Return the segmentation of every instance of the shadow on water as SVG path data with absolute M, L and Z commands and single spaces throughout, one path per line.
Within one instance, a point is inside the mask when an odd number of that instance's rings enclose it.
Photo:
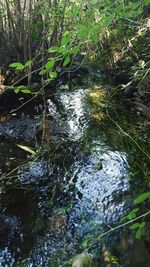
M 109 129 L 113 129 L 113 125 L 109 123 L 103 114 L 95 113 L 94 117 L 99 119 L 102 123 L 93 124 L 93 112 L 87 96 L 101 86 L 98 82 L 90 80 L 81 86 L 77 86 L 70 93 L 68 84 L 60 86 L 55 94 L 55 101 L 49 98 L 38 106 L 33 107 L 27 111 L 16 114 L 1 116 L 0 129 L 0 160 L 1 164 L 0 169 L 1 179 L 0 198 L 1 202 L 0 209 L 0 266 L 31 266 L 69 266 L 68 260 L 84 250 L 83 240 L 96 238 L 99 234 L 109 229 L 110 225 L 118 225 L 120 219 L 131 207 L 134 194 L 129 178 L 129 167 L 127 150 L 118 142 L 114 143 L 114 139 L 110 140 Z M 124 231 L 117 231 L 104 239 L 90 251 L 97 259 L 97 266 L 106 266 L 102 256 L 104 252 L 108 251 L 118 259 L 118 266 L 131 267 L 147 266 L 149 259 L 144 241 L 135 241 L 132 235 Z M 38 153 L 34 156 L 20 149 L 16 144 L 33 147 Z M 98 79 L 101 74 L 97 73 L 97 79 Z

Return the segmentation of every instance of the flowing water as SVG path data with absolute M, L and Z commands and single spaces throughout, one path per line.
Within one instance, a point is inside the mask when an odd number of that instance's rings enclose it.
M 69 88 L 69 84 L 60 84 L 54 98 L 49 98 L 40 103 L 32 105 L 20 112 L 10 114 L 6 113 L 1 114 L 0 131 L 0 172 L 1 176 L 0 199 L 0 267 L 23 266 L 32 267 L 70 266 L 68 261 L 84 250 L 87 245 L 94 241 L 97 236 L 110 229 L 110 225 L 114 226 L 119 225 L 121 217 L 129 211 L 134 197 L 132 184 L 129 178 L 130 166 L 128 159 L 128 153 L 119 140 L 114 144 L 115 138 L 110 140 L 109 133 L 113 126 L 111 122 L 108 126 L 107 120 L 99 108 L 95 111 L 88 98 L 89 93 L 96 92 L 101 87 L 98 71 L 96 76 L 89 78 L 81 84 Z M 136 241 L 130 231 L 121 230 L 114 232 L 95 244 L 89 251 L 97 261 L 97 266 L 109 266 L 138 267 L 149 266 L 150 260 L 147 248 L 143 240 Z M 118 263 L 109 265 L 104 260 L 103 254 L 109 252 Z M 16 145 L 22 145 L 32 148 L 38 152 L 33 156 Z M 93 116 L 100 118 L 97 123 L 93 122 Z M 104 89 L 102 96 L 106 94 Z

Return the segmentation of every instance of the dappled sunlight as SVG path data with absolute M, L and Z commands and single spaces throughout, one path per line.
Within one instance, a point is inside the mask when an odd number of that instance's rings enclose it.
M 88 94 L 88 98 L 90 101 L 90 102 L 99 106 L 102 106 L 103 105 L 103 101 L 105 100 L 107 94 L 106 90 L 100 87 L 96 87 L 95 89 L 94 87 L 94 91 L 90 91 Z
M 85 110 L 85 102 L 84 97 L 85 99 L 86 90 L 80 89 L 73 92 L 71 93 L 73 94 L 67 93 L 65 93 L 61 94 L 61 99 L 64 106 L 67 112 L 66 113 L 66 119 L 65 124 L 66 122 L 66 127 L 68 134 L 71 138 L 78 139 L 82 137 L 83 137 L 84 131 L 86 128 L 87 121 L 86 115 L 87 117 L 87 114 Z
M 107 92 L 105 88 L 101 86 L 94 86 L 94 89 L 89 91 L 87 95 L 87 97 L 91 105 L 91 118 L 97 121 L 98 122 L 106 119 L 107 117 L 107 116 L 103 110 L 101 109 L 104 108 L 106 104 L 105 105 L 105 101 L 107 94 Z
M 95 112 L 97 111 L 93 111 L 91 114 L 91 118 L 99 122 L 100 121 L 105 120 L 107 117 L 105 113 L 101 111 Z

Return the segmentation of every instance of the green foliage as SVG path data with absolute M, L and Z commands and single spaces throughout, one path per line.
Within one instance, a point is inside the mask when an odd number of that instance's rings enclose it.
M 59 48 L 57 47 L 50 47 L 48 50 L 49 53 L 53 53 L 57 52 Z
M 31 89 L 30 91 L 27 87 L 23 86 L 18 86 L 18 87 L 14 89 L 14 91 L 16 94 L 20 92 L 27 94 L 31 94 Z
M 114 255 L 109 255 L 110 262 L 113 264 L 117 265 L 118 266 L 119 265 L 117 257 L 113 256 Z
M 71 57 L 67 56 L 64 61 L 63 64 L 64 67 L 68 65 L 70 62 L 70 58 Z
M 140 195 L 135 199 L 134 204 L 139 204 L 143 202 L 144 202 L 144 201 L 149 199 L 150 201 L 150 192 L 146 192 Z
M 67 30 L 63 35 L 63 37 L 61 41 L 61 46 L 62 46 L 66 47 L 70 42 L 70 34 Z
M 50 72 L 49 74 L 50 78 L 54 79 L 57 78 L 57 72 Z
M 32 65 L 32 60 L 30 60 L 25 63 L 25 67 L 28 67 Z
M 47 73 L 47 69 L 42 69 L 39 73 L 40 76 L 46 74 Z
M 27 61 L 25 64 L 19 63 L 21 62 L 16 62 L 9 65 L 10 67 L 15 69 L 16 70 L 23 70 L 28 67 L 32 65 L 32 60 Z
M 144 221 L 140 223 L 137 223 L 139 222 L 133 224 L 129 227 L 131 230 L 135 230 L 136 231 L 135 236 L 136 239 L 140 239 L 142 235 L 142 230 L 145 226 L 145 222 Z M 121 217 L 121 222 L 126 221 L 131 221 L 137 217 L 137 213 L 139 210 L 139 208 L 134 208 L 130 213 L 122 218 Z M 135 205 L 143 203 L 145 201 L 150 199 L 150 192 L 145 192 L 147 193 L 144 193 L 138 196 L 134 201 L 134 203 Z
M 135 209 L 131 210 L 131 212 L 127 215 L 122 218 L 121 217 L 121 222 L 128 220 L 131 220 L 136 218 L 137 217 L 137 213 L 139 210 L 139 208 L 133 208 Z
M 93 240 L 94 237 L 92 235 L 88 235 L 82 242 L 81 244 L 85 250 L 86 249 L 87 249 L 89 245 L 89 243 L 92 239 Z
M 145 222 L 141 222 L 143 223 L 136 223 L 130 226 L 129 228 L 132 230 L 136 230 L 136 234 L 135 235 L 136 239 L 140 239 L 142 235 L 142 229 L 144 228 L 145 224 Z
M 134 223 L 136 224 L 131 225 L 129 228 L 133 230 L 136 230 L 134 229 L 139 228 L 140 224 L 138 223 Z
M 72 1 L 71 2 L 61 1 L 55 7 L 55 1 L 51 3 L 50 11 L 47 7 L 47 3 L 45 1 L 37 5 L 33 11 L 30 32 L 31 42 L 41 42 L 41 34 L 43 34 L 46 28 L 46 35 L 43 36 L 43 45 L 49 43 L 48 37 L 51 36 L 51 47 L 48 48 L 47 51 L 43 50 L 41 54 L 45 58 L 41 60 L 42 64 L 39 75 L 48 82 L 48 76 L 52 79 L 56 78 L 58 74 L 57 66 L 61 66 L 65 67 L 72 63 L 76 54 L 84 51 L 91 56 L 100 54 L 101 62 L 104 61 L 105 66 L 112 65 L 113 61 L 113 55 L 120 42 L 116 40 L 117 35 L 122 35 L 126 26 L 124 26 L 125 22 L 131 26 L 133 22 L 132 20 L 142 13 L 144 7 L 149 1 L 140 2 L 142 1 L 121 1 L 117 0 L 113 1 L 109 0 L 105 1 L 105 0 L 98 1 L 94 0 L 88 2 L 84 0 Z M 32 75 L 31 67 L 35 69 L 38 67 L 33 65 L 37 61 L 29 60 L 25 64 L 18 62 L 10 64 L 10 67 L 18 71 L 22 71 L 27 72 L 27 75 Z M 116 46 L 113 52 L 113 48 L 109 49 L 109 44 L 114 33 L 115 42 Z M 57 75 L 50 74 L 50 72 L 57 72 Z M 26 20 L 24 27 L 28 24 Z M 107 39 L 106 47 L 104 46 Z M 31 55 L 27 57 L 31 59 Z
M 55 60 L 51 60 L 47 62 L 44 66 L 46 70 L 50 70 L 49 69 L 54 67 L 55 63 Z
M 140 239 L 142 235 L 141 229 L 139 228 L 136 232 L 135 236 L 136 238 L 136 239 L 140 240 Z
M 15 63 L 13 63 L 9 65 L 11 68 L 15 68 L 15 70 L 23 70 L 25 67 L 26 66 L 21 63 L 17 62 Z

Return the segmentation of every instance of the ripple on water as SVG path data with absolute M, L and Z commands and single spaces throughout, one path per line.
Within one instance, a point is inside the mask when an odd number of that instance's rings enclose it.
M 128 165 L 126 159 L 126 154 L 122 152 L 114 151 L 109 150 L 109 148 L 105 147 L 105 151 L 106 152 L 102 153 L 100 144 L 96 148 L 95 152 L 90 155 L 85 163 L 81 166 L 80 170 L 76 176 L 77 181 L 76 181 L 75 185 L 77 189 L 76 202 L 75 206 L 70 217 L 72 222 L 76 221 L 75 228 L 80 229 L 80 234 L 82 234 L 84 228 L 85 232 L 90 231 L 90 224 L 96 223 L 100 225 L 102 224 L 116 222 L 119 217 L 122 216 L 122 212 L 124 207 L 124 201 L 123 196 L 129 187 L 128 174 Z M 114 194 L 116 196 L 118 195 L 117 201 L 114 200 Z
M 64 106 L 66 113 L 66 119 L 65 119 L 68 129 L 68 131 L 69 137 L 74 139 L 77 140 L 83 137 L 84 132 L 87 126 L 87 111 L 85 107 L 85 96 L 87 92 L 88 91 L 84 89 L 80 89 L 70 93 L 71 92 L 66 93 L 62 93 L 60 96 L 61 101 Z
M 125 205 L 124 200 L 124 195 L 129 188 L 127 156 L 124 152 L 117 151 L 113 151 L 103 143 L 93 138 L 92 142 L 86 145 L 91 146 L 90 152 L 79 162 L 74 155 L 69 154 L 69 158 L 74 157 L 70 161 L 70 165 L 71 173 L 69 178 L 71 182 L 67 188 L 63 188 L 61 193 L 65 195 L 72 187 L 72 208 L 63 214 L 56 210 L 59 208 L 54 207 L 49 211 L 48 218 L 46 216 L 45 228 L 42 234 L 37 234 L 35 244 L 34 242 L 32 253 L 26 266 L 30 267 L 35 266 L 49 267 L 49 260 L 62 261 L 71 258 L 81 250 L 81 241 L 85 238 L 87 234 L 92 233 L 96 224 L 103 232 L 103 225 L 117 221 L 121 215 Z M 57 110 L 55 104 L 48 100 L 48 111 L 57 127 L 53 127 L 55 131 L 51 130 L 52 134 L 57 137 L 58 131 L 63 125 L 63 130 L 67 139 L 68 143 L 72 140 L 76 146 L 76 141 L 84 139 L 84 135 L 88 126 L 88 109 L 85 103 L 85 96 L 87 90 L 80 89 L 72 92 L 64 92 L 59 94 L 60 101 L 65 112 L 64 117 L 62 113 Z M 24 186 L 32 185 L 34 189 L 33 192 L 39 199 L 41 207 L 45 203 L 49 193 L 49 182 L 50 177 L 57 180 L 61 177 L 66 185 L 67 180 L 64 179 L 65 173 L 69 172 L 66 167 L 61 165 L 58 161 L 55 163 L 60 171 L 56 171 L 55 167 L 45 160 L 38 160 L 29 163 L 18 170 L 18 179 Z M 0 266 L 13 266 L 14 259 L 7 247 L 0 252 Z M 33 132 L 34 121 L 30 121 L 28 126 L 27 121 L 23 121 L 22 136 L 28 136 L 25 130 L 29 129 L 28 133 Z M 1 129 L 5 132 L 9 131 L 6 135 L 14 134 L 13 124 Z M 38 117 L 37 123 L 40 122 Z M 61 153 L 65 153 L 63 149 Z M 50 185 L 54 186 L 54 182 Z M 69 186 L 73 183 L 73 187 Z M 49 126 L 52 128 L 52 124 Z M 66 155 L 62 155 L 64 158 Z
M 29 262 L 33 264 L 44 264 L 40 266 L 48 266 L 49 259 L 64 261 L 70 257 L 71 258 L 81 249 L 80 245 L 85 236 L 93 231 L 93 227 L 103 225 L 106 223 L 116 222 L 120 215 L 124 207 L 123 195 L 127 190 L 129 188 L 128 175 L 128 166 L 125 153 L 117 151 L 112 151 L 106 146 L 95 142 L 93 143 L 95 150 L 81 163 L 75 164 L 75 175 L 76 199 L 72 208 L 67 214 L 67 217 L 61 214 L 56 212 L 55 215 L 51 215 L 49 223 L 52 225 L 47 228 L 47 232 L 44 236 L 39 238 L 36 244 Z M 113 195 L 121 191 L 122 193 L 122 197 L 114 201 Z M 59 225 L 59 231 L 57 231 L 56 226 L 61 220 L 61 225 Z M 100 169 L 98 168 L 100 163 L 103 163 Z M 54 220 L 55 228 L 52 226 Z M 76 172 L 76 167 L 78 167 L 78 171 Z

